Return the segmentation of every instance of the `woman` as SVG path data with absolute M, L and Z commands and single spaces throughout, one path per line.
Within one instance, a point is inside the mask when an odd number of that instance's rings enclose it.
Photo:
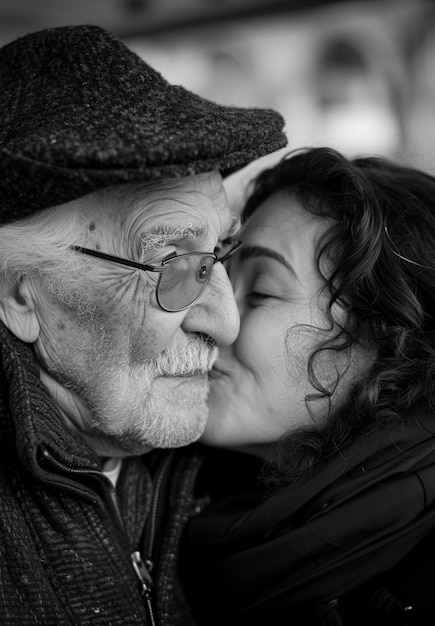
M 241 252 L 230 267 L 241 317 L 241 331 L 234 345 L 222 350 L 211 379 L 210 415 L 203 443 L 228 450 L 209 450 L 199 486 L 199 494 L 208 494 L 212 503 L 191 522 L 186 570 L 200 624 L 342 625 L 433 624 L 435 612 L 435 343 L 435 179 L 426 174 L 376 158 L 361 158 L 351 161 L 332 150 L 318 148 L 292 154 L 259 176 L 245 210 Z

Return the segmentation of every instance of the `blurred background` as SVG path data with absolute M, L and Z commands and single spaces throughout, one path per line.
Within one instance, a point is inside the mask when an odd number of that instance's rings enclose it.
M 329 145 L 349 154 L 382 154 L 435 174 L 435 2 L 431 0 L 343 0 L 339 1 L 275 0 L 0 0 L 0 45 L 29 32 L 52 26 L 86 23 L 98 24 L 120 36 L 124 42 L 162 73 L 170 82 L 181 84 L 205 97 L 224 104 L 269 107 L 279 110 L 285 118 L 290 147 Z

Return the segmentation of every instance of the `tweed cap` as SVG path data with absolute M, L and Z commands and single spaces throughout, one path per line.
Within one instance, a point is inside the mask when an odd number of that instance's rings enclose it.
M 282 117 L 274 110 L 217 105 L 179 86 L 172 85 L 116 37 L 98 26 L 86 25 L 53 28 L 29 34 L 0 48 L 0 223 L 22 218 L 41 209 L 63 203 L 101 188 L 120 183 L 182 177 L 218 168 L 224 175 L 261 156 L 277 150 L 286 144 Z

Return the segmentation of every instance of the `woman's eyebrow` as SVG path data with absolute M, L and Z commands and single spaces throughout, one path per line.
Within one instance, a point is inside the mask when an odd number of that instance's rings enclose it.
M 251 246 L 244 244 L 241 248 L 239 254 L 242 260 L 249 258 L 269 257 L 279 262 L 293 275 L 295 279 L 299 279 L 292 265 L 288 262 L 286 258 L 279 253 L 272 249 L 259 246 Z

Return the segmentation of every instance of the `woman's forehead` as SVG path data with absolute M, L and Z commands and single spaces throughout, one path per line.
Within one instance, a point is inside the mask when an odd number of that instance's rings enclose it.
M 296 239 L 299 237 L 326 226 L 328 222 L 326 219 L 316 216 L 306 210 L 294 194 L 282 191 L 278 191 L 269 197 L 259 205 L 247 220 L 243 227 L 243 235 L 251 237 L 272 237 Z

